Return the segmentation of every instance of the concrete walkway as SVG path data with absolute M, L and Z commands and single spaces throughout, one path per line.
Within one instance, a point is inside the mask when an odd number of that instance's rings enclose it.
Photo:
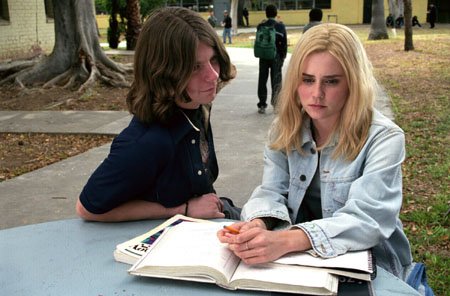
M 254 58 L 252 49 L 228 48 L 232 62 L 236 65 L 238 72 L 236 79 L 223 89 L 214 102 L 211 118 L 220 171 L 215 187 L 219 195 L 233 198 L 239 206 L 243 205 L 253 190 L 261 181 L 263 165 L 263 149 L 268 128 L 273 118 L 273 112 L 270 107 L 265 115 L 257 114 L 257 94 L 258 60 Z M 61 219 L 77 217 L 73 208 L 83 186 L 92 172 L 106 156 L 109 150 L 108 144 L 43 168 L 0 183 L 0 229 Z M 12 111 L 0 111 L 0 132 L 94 133 L 103 134 L 118 134 L 128 123 L 131 117 L 127 112 L 105 111 L 44 111 L 40 112 Z M 377 108 L 392 119 L 390 103 L 386 98 L 377 103 Z

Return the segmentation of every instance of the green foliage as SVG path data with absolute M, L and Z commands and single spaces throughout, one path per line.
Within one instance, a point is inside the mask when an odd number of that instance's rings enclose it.
M 109 10 L 106 5 L 111 1 L 103 0 L 95 0 L 95 4 L 96 14 L 108 14 Z
M 164 0 L 140 0 L 140 11 L 142 20 L 144 20 L 151 12 L 151 11 L 155 9 L 163 6 L 165 2 Z M 101 13 L 108 14 L 110 13 L 111 9 L 111 0 L 95 0 L 95 5 L 97 14 Z M 119 0 L 119 4 L 120 10 L 123 14 L 122 17 L 125 18 L 125 14 L 124 13 L 126 8 L 127 2 L 126 0 Z
M 100 11 L 105 12 L 105 14 L 106 14 L 110 13 L 112 4 L 112 1 L 110 0 L 95 0 L 95 6 L 98 14 Z M 119 0 L 119 7 L 124 8 L 126 8 L 127 1 L 125 0 Z
M 140 10 L 142 18 L 143 19 L 145 19 L 151 12 L 151 11 L 155 9 L 163 6 L 165 2 L 164 0 L 150 0 L 146 1 L 142 0 L 140 2 L 141 6 Z

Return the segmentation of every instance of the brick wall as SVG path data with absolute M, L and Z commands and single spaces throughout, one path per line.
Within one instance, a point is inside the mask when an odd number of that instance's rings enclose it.
M 34 51 L 40 48 L 48 54 L 52 51 L 55 39 L 54 34 L 54 24 L 53 19 L 47 19 L 45 9 L 44 0 L 7 0 L 9 13 L 9 21 L 0 20 L 0 60 L 4 60 L 10 58 L 26 57 L 32 55 Z

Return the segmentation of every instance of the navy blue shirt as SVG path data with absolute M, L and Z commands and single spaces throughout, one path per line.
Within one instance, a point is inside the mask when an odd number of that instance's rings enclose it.
M 200 132 L 194 129 L 182 112 L 177 110 L 169 124 L 165 125 L 154 123 L 147 125 L 143 124 L 134 117 L 128 126 L 113 141 L 109 155 L 94 172 L 83 189 L 80 198 L 81 203 L 90 212 L 96 214 L 102 214 L 128 201 L 140 199 L 159 203 L 165 207 L 173 207 L 183 204 L 191 198 L 205 194 L 215 192 L 212 184 L 218 176 L 218 167 L 210 124 L 208 124 L 207 136 L 209 153 L 207 167 L 202 161 L 200 149 Z

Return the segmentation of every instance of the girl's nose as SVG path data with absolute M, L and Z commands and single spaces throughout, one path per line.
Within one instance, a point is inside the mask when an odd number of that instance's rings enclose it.
M 325 94 L 324 92 L 323 85 L 319 82 L 317 82 L 314 87 L 313 92 L 313 96 L 314 98 L 323 99 Z

